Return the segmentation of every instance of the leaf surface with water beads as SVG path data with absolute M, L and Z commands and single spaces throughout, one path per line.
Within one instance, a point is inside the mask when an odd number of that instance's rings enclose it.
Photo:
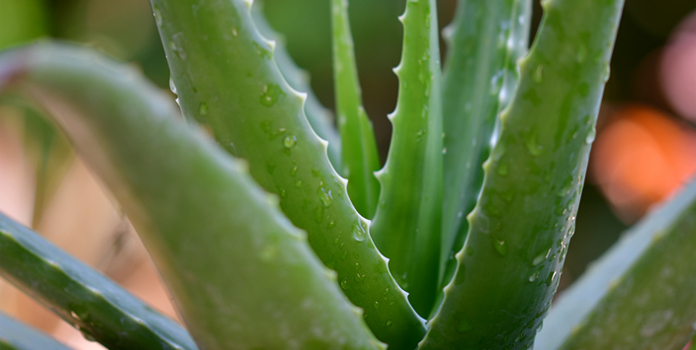
M 535 43 L 527 56 L 520 61 L 521 80 L 511 103 L 501 115 L 499 140 L 484 166 L 484 182 L 480 199 L 469 217 L 470 231 L 463 248 L 457 255 L 458 267 L 452 282 L 445 288 L 445 298 L 421 346 L 423 350 L 456 347 L 529 349 L 557 287 L 568 244 L 574 230 L 575 218 L 591 144 L 594 138 L 594 129 L 623 2 L 619 0 L 551 0 L 542 2 L 545 12 Z
M 348 193 L 357 210 L 368 219 L 372 219 L 375 213 L 379 197 L 380 185 L 373 173 L 379 169 L 380 164 L 372 125 L 362 105 L 362 101 L 348 16 L 348 0 L 332 0 L 333 54 L 337 112 L 341 137 L 344 142 L 342 150 L 343 167 L 348 178 Z
M 469 228 L 466 216 L 476 204 L 483 179 L 483 164 L 490 151 L 491 139 L 499 112 L 508 104 L 517 84 L 517 59 L 526 53 L 528 46 L 529 26 L 531 22 L 531 0 L 459 0 L 455 19 L 444 31 L 449 49 L 443 76 L 443 122 L 445 134 L 444 143 L 447 152 L 444 156 L 444 187 L 443 200 L 442 247 L 439 286 L 443 287 L 450 281 L 456 267 L 455 253 L 461 249 Z
M 274 31 L 264 16 L 262 10 L 263 3 L 255 3 L 252 9 L 252 16 L 256 27 L 262 35 L 268 39 L 272 40 L 276 43 L 273 54 L 273 57 L 280 71 L 287 82 L 293 89 L 307 94 L 304 109 L 308 121 L 317 135 L 329 143 L 327 152 L 330 160 L 339 173 L 343 173 L 342 167 L 341 148 L 341 140 L 333 124 L 333 119 L 331 116 L 331 112 L 322 105 L 312 90 L 310 84 L 307 73 L 297 66 L 287 51 L 283 37 Z
M 668 349 L 681 350 L 693 335 L 696 322 L 696 299 L 688 293 L 678 292 L 696 290 L 696 278 L 692 275 L 696 261 L 696 182 L 692 182 L 669 202 L 651 213 L 626 234 L 579 279 L 556 300 L 535 341 L 535 350 L 556 349 L 565 350 L 588 349 Z
M 203 349 L 298 349 L 339 347 L 343 349 L 381 349 L 381 345 L 363 322 L 360 311 L 347 300 L 337 284 L 335 274 L 322 265 L 307 243 L 306 236 L 284 217 L 278 207 L 277 198 L 266 193 L 252 179 L 244 162 L 229 156 L 200 131 L 184 123 L 170 98 L 148 83 L 132 68 L 128 68 L 83 49 L 61 45 L 43 44 L 0 55 L 0 77 L 6 77 L 13 86 L 46 108 L 89 164 L 118 200 L 139 234 L 173 296 L 174 300 L 196 343 Z
M 430 314 L 436 295 L 438 274 L 442 201 L 442 156 L 446 151 L 442 146 L 442 124 L 440 92 L 440 60 L 436 0 L 412 0 L 407 2 L 405 13 L 401 18 L 404 28 L 402 63 L 394 70 L 400 80 L 396 111 L 390 116 L 393 126 L 393 135 L 386 164 L 377 176 L 381 184 L 380 203 L 371 227 L 371 232 L 379 249 L 390 259 L 390 269 L 401 286 L 410 293 L 409 300 L 420 315 L 426 317 Z
M 184 116 L 208 124 L 217 142 L 229 152 L 248 161 L 251 176 L 266 190 L 278 194 L 281 208 L 294 225 L 306 231 L 310 245 L 325 265 L 338 272 L 338 281 L 351 302 L 365 311 L 365 320 L 377 337 L 394 348 L 414 348 L 425 332 L 423 324 L 390 274 L 385 259 L 375 247 L 367 231 L 367 222 L 357 212 L 346 194 L 345 181 L 335 171 L 326 156 L 326 144 L 318 138 L 308 123 L 303 110 L 304 98 L 286 84 L 273 59 L 273 44 L 264 39 L 256 30 L 249 12 L 250 2 L 241 0 L 151 0 Z

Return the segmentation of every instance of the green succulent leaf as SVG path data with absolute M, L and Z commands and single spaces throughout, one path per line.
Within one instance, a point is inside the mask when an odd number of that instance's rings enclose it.
M 652 212 L 635 227 L 628 232 L 579 279 L 558 298 L 544 322 L 544 326 L 536 338 L 535 349 L 541 350 L 550 349 L 670 349 L 681 350 L 693 335 L 696 321 L 696 301 L 691 293 L 682 292 L 696 290 L 696 280 L 693 275 L 696 257 L 693 253 L 696 249 L 696 183 L 691 183 L 671 201 Z
M 527 52 L 531 19 L 531 0 L 459 0 L 454 20 L 444 31 L 449 49 L 443 76 L 443 122 L 445 134 L 444 143 L 447 152 L 444 156 L 444 186 L 447 190 L 443 195 L 442 251 L 440 273 L 440 286 L 444 287 L 451 279 L 456 267 L 455 253 L 462 249 L 469 227 L 465 217 L 475 206 L 483 180 L 483 163 L 488 157 L 491 145 L 491 139 L 498 114 L 506 106 L 514 92 L 518 79 L 516 60 Z
M 13 319 L 0 312 L 0 350 L 71 350 L 68 347 L 56 341 L 45 334 Z
M 360 310 L 350 304 L 337 285 L 335 275 L 323 266 L 311 250 L 302 232 L 291 225 L 278 209 L 277 198 L 262 191 L 249 176 L 244 163 L 230 157 L 200 132 L 183 123 L 169 98 L 143 79 L 136 71 L 77 48 L 52 45 L 42 45 L 4 54 L 0 58 L 1 76 L 46 108 L 118 200 L 133 223 L 173 295 L 179 310 L 197 344 L 204 349 L 244 349 L 265 348 L 303 349 L 312 348 L 377 349 L 381 347 L 362 320 Z
M 308 121 L 317 135 L 328 142 L 328 156 L 333 166 L 342 174 L 341 139 L 336 130 L 331 112 L 323 106 L 314 93 L 311 88 L 307 72 L 297 66 L 287 51 L 285 45 L 284 38 L 279 34 L 275 32 L 264 16 L 262 10 L 261 3 L 256 3 L 252 8 L 252 15 L 255 26 L 264 37 L 275 42 L 273 57 L 281 73 L 287 82 L 293 89 L 307 94 L 304 109 Z
M 379 158 L 373 128 L 362 104 L 361 90 L 359 84 L 352 37 L 350 31 L 350 24 L 348 16 L 348 0 L 332 0 L 333 49 L 334 77 L 338 120 L 343 144 L 342 152 L 343 160 L 343 169 L 348 178 L 348 193 L 352 202 L 360 214 L 369 219 L 373 218 L 376 210 L 379 197 L 380 185 L 374 174 L 380 167 Z
M 368 233 L 366 220 L 359 215 L 349 200 L 344 179 L 337 174 L 327 159 L 325 142 L 318 138 L 308 123 L 303 110 L 304 98 L 286 83 L 273 60 L 273 44 L 264 39 L 256 30 L 249 12 L 250 2 L 239 0 L 215 0 L 198 1 L 151 0 L 184 116 L 209 125 L 217 142 L 229 152 L 247 160 L 251 175 L 266 190 L 278 194 L 281 208 L 294 225 L 307 231 L 309 243 L 324 264 L 338 273 L 338 281 L 351 302 L 365 310 L 365 320 L 377 337 L 394 348 L 414 348 L 424 333 L 424 325 L 389 272 L 386 261 L 375 247 Z
M 390 259 L 389 266 L 400 285 L 410 293 L 409 300 L 420 315 L 427 317 L 430 313 L 436 296 L 439 260 L 442 200 L 442 157 L 446 151 L 442 146 L 442 122 L 440 88 L 441 83 L 439 41 L 436 4 L 436 0 L 416 0 L 407 2 L 405 14 L 400 18 L 404 26 L 404 37 L 402 61 L 395 71 L 400 81 L 396 111 L 390 117 L 394 131 L 386 164 L 377 176 L 382 186 L 379 206 L 371 227 L 371 232 L 379 249 Z
M 21 290 L 40 302 L 70 324 L 79 330 L 89 339 L 97 341 L 109 348 L 150 349 L 198 349 L 186 330 L 170 319 L 155 311 L 110 280 L 51 244 L 37 234 L 0 213 L 0 275 Z M 4 331 L 2 318 L 0 318 L 0 334 Z
M 501 116 L 498 140 L 484 166 L 485 177 L 479 201 L 469 217 L 470 230 L 464 248 L 457 254 L 458 268 L 454 278 L 446 288 L 444 301 L 421 346 L 422 350 L 455 347 L 529 349 L 557 287 L 568 244 L 574 230 L 575 218 L 604 84 L 608 77 L 608 65 L 623 4 L 622 0 L 550 0 L 542 2 L 545 13 L 534 45 L 527 56 L 520 61 L 520 82 L 513 100 Z

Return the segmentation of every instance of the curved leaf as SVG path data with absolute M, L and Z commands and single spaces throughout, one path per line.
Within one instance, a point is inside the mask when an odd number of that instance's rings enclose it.
M 359 212 L 368 219 L 374 218 L 380 191 L 380 185 L 373 173 L 378 170 L 380 165 L 374 133 L 371 123 L 363 107 L 361 94 L 354 54 L 353 40 L 350 31 L 350 23 L 348 17 L 348 0 L 332 0 L 332 7 L 334 80 L 338 118 L 343 146 L 342 150 L 343 160 L 343 169 L 348 178 L 347 188 L 351 201 Z
M 168 97 L 146 82 L 133 70 L 74 47 L 41 45 L 0 55 L 0 76 L 47 108 L 78 149 L 116 197 L 133 223 L 173 295 L 179 311 L 199 346 L 206 349 L 259 348 L 305 349 L 310 348 L 377 349 L 379 345 L 362 321 L 360 311 L 349 303 L 338 287 L 334 274 L 325 268 L 308 246 L 304 235 L 282 216 L 275 197 L 264 193 L 251 179 L 243 163 L 230 157 L 206 138 L 203 133 L 184 124 Z
M 45 334 L 20 323 L 1 313 L 0 314 L 0 350 L 71 350 L 68 347 L 54 340 Z
M 483 180 L 483 163 L 489 155 L 494 128 L 499 112 L 506 106 L 514 92 L 518 79 L 516 60 L 527 52 L 529 28 L 531 21 L 531 0 L 459 0 L 454 20 L 443 33 L 447 39 L 449 49 L 443 76 L 443 122 L 445 134 L 444 147 L 448 150 L 444 156 L 444 190 L 443 199 L 442 248 L 439 286 L 444 287 L 451 279 L 456 267 L 455 253 L 462 249 L 469 228 L 465 216 L 470 213 L 477 201 Z
M 385 259 L 375 247 L 367 231 L 367 222 L 357 212 L 349 200 L 344 181 L 335 171 L 326 157 L 326 144 L 318 138 L 309 125 L 303 111 L 304 98 L 288 86 L 274 62 L 272 45 L 256 31 L 249 13 L 250 2 L 239 0 L 151 0 L 183 112 L 186 117 L 208 124 L 216 139 L 227 151 L 248 161 L 251 176 L 264 188 L 279 195 L 281 208 L 294 225 L 307 231 L 309 243 L 325 265 L 337 272 L 340 285 L 352 303 L 364 309 L 366 322 L 378 338 L 395 348 L 414 348 L 424 333 L 423 324 L 390 274 Z
M 696 321 L 696 300 L 691 293 L 684 292 L 696 290 L 696 278 L 693 273 L 696 258 L 696 183 L 692 183 L 670 201 L 654 211 L 628 232 L 579 279 L 557 299 L 535 341 L 535 350 L 565 349 L 670 349 L 681 350 L 694 334 Z
M 46 241 L 37 234 L 0 213 L 0 275 L 21 290 L 42 304 L 84 334 L 86 338 L 96 341 L 109 348 L 152 349 L 184 349 L 193 350 L 197 348 L 187 331 L 172 320 L 158 313 L 107 278 Z
M 407 2 L 405 14 L 400 18 L 404 26 L 404 40 L 402 61 L 395 71 L 400 81 L 396 111 L 390 116 L 393 126 L 393 135 L 386 164 L 377 176 L 382 186 L 379 206 L 371 227 L 371 231 L 378 246 L 390 260 L 390 269 L 401 286 L 410 293 L 409 299 L 421 316 L 427 317 L 430 313 L 436 297 L 440 248 L 440 238 L 442 199 L 442 158 L 445 151 L 442 147 L 442 128 L 440 90 L 440 59 L 436 4 L 435 0 L 416 0 Z
M 549 0 L 543 2 L 545 13 L 534 45 L 527 56 L 520 61 L 521 79 L 513 100 L 501 116 L 499 140 L 484 166 L 485 177 L 481 196 L 474 210 L 469 216 L 470 231 L 463 249 L 457 254 L 458 266 L 454 279 L 445 289 L 445 299 L 437 315 L 430 323 L 431 327 L 420 348 L 427 349 L 457 347 L 528 349 L 532 343 L 557 287 L 569 241 L 574 231 L 575 219 L 597 116 L 623 2 L 619 0 Z

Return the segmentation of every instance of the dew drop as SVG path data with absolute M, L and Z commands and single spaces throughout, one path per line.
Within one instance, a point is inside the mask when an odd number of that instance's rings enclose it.
M 495 239 L 493 243 L 494 243 L 494 247 L 498 254 L 502 256 L 506 256 L 507 254 L 507 249 L 505 245 L 505 241 L 503 240 L 499 240 Z
M 280 97 L 285 95 L 285 94 L 279 85 L 275 84 L 269 84 L 264 86 L 262 95 L 260 97 L 260 102 L 265 106 L 269 107 L 274 105 L 278 101 Z
M 158 7 L 156 6 L 155 6 L 153 11 L 157 26 L 161 26 L 162 24 L 162 16 L 160 11 Z
M 442 152 L 443 155 L 447 153 L 447 148 L 444 148 L 443 147 Z
M 545 283 L 546 283 L 547 286 L 550 286 L 556 278 L 557 274 L 557 271 L 552 271 L 554 272 L 550 273 Z
M 424 129 L 422 129 L 418 131 L 416 135 L 416 142 L 420 142 L 422 139 L 426 132 Z
M 611 69 L 609 64 L 607 63 L 606 63 L 603 68 L 602 73 L 602 80 L 605 84 L 609 79 L 611 74 Z
M 543 254 L 539 254 L 533 259 L 532 264 L 533 266 L 537 266 L 542 263 L 545 259 L 545 255 Z
M 172 77 L 170 77 L 169 82 L 169 87 L 172 93 L 177 94 L 178 96 L 176 85 L 175 87 L 175 83 Z
M 295 187 L 297 187 L 298 188 L 302 186 L 302 180 L 297 180 L 295 183 Z
M 356 241 L 360 242 L 364 241 L 367 235 L 366 230 L 365 223 L 361 221 L 363 220 L 358 219 L 353 226 L 353 236 Z
M 349 286 L 347 278 L 344 278 L 340 283 L 341 288 L 344 290 L 348 290 L 349 288 Z
M 296 136 L 289 134 L 288 136 L 287 134 L 283 140 L 283 145 L 286 149 L 290 149 L 294 147 L 296 145 L 297 141 L 297 140 Z
M 204 116 L 208 114 L 208 107 L 207 103 L 203 102 L 200 102 L 199 107 L 199 114 L 202 116 Z
M 586 144 L 590 144 L 593 142 L 594 142 L 596 135 L 595 127 L 593 126 L 590 130 L 586 136 L 585 141 Z
M 233 27 L 231 31 L 232 35 L 235 37 L 239 36 L 238 35 L 238 31 L 237 28 Z
M 538 65 L 534 73 L 534 74 L 533 78 L 535 82 L 540 83 L 543 81 L 543 65 Z
M 281 187 L 277 187 L 278 194 L 279 194 L 281 198 L 285 198 L 287 195 L 287 193 L 285 189 Z
M 529 279 L 528 277 L 529 282 L 534 282 L 538 279 L 539 275 L 539 271 L 536 271 L 536 272 L 529 276 Z
M 385 323 L 387 327 L 388 327 L 392 326 L 393 322 L 389 320 L 390 321 L 386 321 L 386 323 Z
M 291 169 L 290 174 L 293 177 L 295 177 L 298 171 L 298 167 L 295 163 Z
M 329 190 L 321 186 L 318 190 L 319 197 L 321 201 L 326 208 L 331 207 L 331 206 L 333 202 L 331 190 Z
M 374 309 L 377 310 L 380 308 L 379 302 L 377 301 L 375 301 L 373 305 Z

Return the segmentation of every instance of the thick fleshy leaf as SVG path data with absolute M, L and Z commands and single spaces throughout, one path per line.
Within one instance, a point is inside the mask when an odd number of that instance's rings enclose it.
M 264 188 L 279 195 L 281 209 L 296 226 L 307 231 L 309 243 L 325 265 L 337 272 L 340 285 L 353 304 L 363 308 L 366 322 L 378 338 L 395 348 L 414 348 L 424 333 L 423 323 L 410 306 L 406 297 L 389 272 L 386 261 L 375 247 L 367 231 L 367 221 L 359 215 L 349 200 L 344 181 L 334 170 L 326 156 L 326 144 L 316 136 L 304 115 L 303 98 L 286 83 L 273 60 L 273 46 L 257 32 L 249 12 L 250 1 L 238 0 L 151 0 L 160 31 L 183 113 L 186 117 L 197 120 L 209 126 L 219 144 L 231 153 L 247 160 L 251 175 Z
M 578 280 L 558 298 L 544 322 L 544 326 L 536 338 L 535 349 L 541 350 L 565 349 L 668 349 L 681 350 L 694 334 L 696 321 L 696 300 L 689 291 L 696 290 L 696 277 L 693 273 L 696 258 L 696 183 L 692 183 L 668 203 L 654 211 L 628 232 Z
M 377 176 L 382 186 L 377 213 L 372 223 L 371 232 L 379 249 L 390 259 L 389 266 L 400 285 L 410 293 L 409 299 L 421 316 L 427 317 L 430 313 L 436 296 L 439 264 L 442 199 L 442 158 L 446 150 L 442 148 L 442 125 L 440 87 L 441 79 L 436 0 L 415 0 L 407 2 L 405 13 L 400 18 L 404 26 L 404 36 L 402 61 L 395 71 L 400 80 L 396 111 L 390 116 L 393 126 L 393 134 L 386 164 Z
M 444 287 L 450 281 L 456 267 L 455 253 L 462 249 L 469 227 L 465 217 L 476 204 L 483 180 L 483 163 L 489 155 L 494 127 L 499 113 L 507 104 L 514 93 L 518 80 L 516 60 L 527 52 L 531 11 L 531 0 L 459 0 L 455 17 L 452 22 L 444 31 L 449 49 L 443 76 L 443 103 L 444 147 L 448 150 L 444 156 L 444 180 L 443 207 L 441 269 L 440 286 Z
M 0 350 L 71 350 L 68 347 L 58 342 L 46 335 L 5 315 L 0 312 Z
M 333 49 L 334 77 L 337 111 L 339 126 L 343 143 L 342 147 L 343 170 L 348 178 L 347 188 L 351 201 L 359 212 L 368 219 L 372 219 L 375 213 L 379 197 L 380 185 L 374 174 L 378 169 L 380 165 L 374 133 L 371 123 L 363 107 L 361 94 L 348 15 L 348 0 L 332 0 Z
M 0 76 L 46 108 L 120 203 L 137 230 L 171 292 L 181 314 L 198 345 L 204 349 L 263 348 L 303 349 L 312 348 L 379 349 L 380 345 L 363 322 L 360 311 L 349 303 L 337 285 L 335 275 L 324 267 L 310 248 L 303 233 L 291 225 L 278 209 L 276 197 L 266 194 L 251 179 L 243 162 L 231 158 L 198 130 L 191 128 L 184 123 L 169 98 L 143 79 L 133 68 L 127 68 L 82 49 L 46 44 L 0 55 Z
M 425 349 L 455 347 L 529 349 L 557 288 L 569 241 L 574 231 L 575 219 L 597 116 L 623 3 L 619 0 L 550 0 L 542 2 L 545 13 L 535 42 L 529 54 L 520 61 L 520 82 L 513 99 L 501 116 L 499 140 L 484 166 L 485 176 L 481 195 L 475 208 L 469 216 L 470 231 L 463 249 L 457 254 L 458 266 L 455 276 L 445 289 L 445 298 L 421 347 Z
M 285 45 L 284 38 L 279 34 L 275 32 L 264 16 L 261 7 L 262 3 L 255 4 L 252 8 L 252 15 L 255 26 L 264 37 L 275 42 L 273 57 L 281 73 L 289 85 L 294 89 L 302 93 L 306 93 L 307 96 L 304 107 L 305 114 L 310 124 L 317 135 L 328 142 L 328 156 L 335 168 L 342 174 L 341 139 L 336 129 L 331 112 L 322 105 L 312 90 L 308 77 L 308 73 L 297 66 L 287 51 Z
M 196 346 L 186 330 L 174 321 L 158 313 L 106 277 L 54 246 L 37 234 L 0 213 L 0 275 L 82 332 L 88 339 L 97 341 L 108 348 L 149 349 L 179 349 L 196 350 Z M 0 325 L 0 332 L 4 331 Z

